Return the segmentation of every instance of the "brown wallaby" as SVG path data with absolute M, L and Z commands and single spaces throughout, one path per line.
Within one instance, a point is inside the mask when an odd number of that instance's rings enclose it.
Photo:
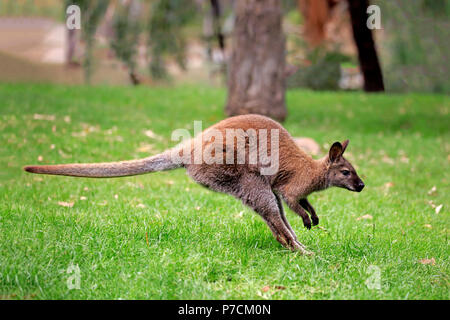
M 281 198 L 286 202 L 289 208 L 301 217 L 305 226 L 309 229 L 318 224 L 319 219 L 314 209 L 308 201 L 307 196 L 313 192 L 323 190 L 332 186 L 340 187 L 359 192 L 364 188 L 364 184 L 351 164 L 342 156 L 348 145 L 348 139 L 342 143 L 336 142 L 332 145 L 327 155 L 319 160 L 315 160 L 298 147 L 288 132 L 278 123 L 266 117 L 258 115 L 244 115 L 225 119 L 202 132 L 202 134 L 161 154 L 138 160 L 106 163 L 28 166 L 24 168 L 27 172 L 45 174 L 85 177 L 113 177 L 128 176 L 185 167 L 189 176 L 198 183 L 210 189 L 235 196 L 260 215 L 267 224 L 277 240 L 285 247 L 306 254 L 312 254 L 297 239 L 296 235 L 286 218 L 282 205 Z M 267 174 L 262 174 L 262 169 L 267 167 L 267 163 L 262 163 L 261 159 L 252 163 L 249 155 L 237 162 L 239 141 L 244 141 L 244 150 L 251 154 L 252 142 L 259 142 L 259 151 L 266 147 L 269 155 L 278 154 L 276 170 Z M 196 144 L 207 150 L 213 150 L 209 154 L 216 157 L 215 162 L 207 161 L 205 157 L 196 162 L 191 161 L 197 154 Z M 266 138 L 277 138 L 277 150 L 261 134 L 270 130 L 270 134 Z M 238 133 L 233 136 L 226 135 L 233 130 Z M 178 157 L 184 156 L 185 161 L 179 161 Z M 221 134 L 226 139 L 218 138 L 217 134 Z M 228 161 L 231 153 L 233 162 Z M 227 156 L 227 163 L 223 161 Z M 306 212 L 311 215 L 311 220 Z

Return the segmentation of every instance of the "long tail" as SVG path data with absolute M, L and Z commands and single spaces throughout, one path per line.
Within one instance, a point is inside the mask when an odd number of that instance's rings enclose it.
M 69 176 L 98 178 L 111 177 L 117 177 L 137 175 L 152 172 L 175 169 L 183 165 L 175 163 L 171 160 L 170 152 L 164 152 L 164 153 L 142 159 L 118 162 L 100 163 L 78 164 L 45 165 L 31 166 L 24 167 L 25 171 L 32 173 Z

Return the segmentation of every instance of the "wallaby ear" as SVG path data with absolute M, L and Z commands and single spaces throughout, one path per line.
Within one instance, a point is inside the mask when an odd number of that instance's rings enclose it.
M 330 162 L 334 162 L 339 158 L 341 157 L 343 151 L 343 147 L 340 142 L 334 142 L 329 151 L 329 158 Z
M 349 143 L 349 140 L 348 139 L 346 140 L 342 143 L 342 154 L 344 153 Z

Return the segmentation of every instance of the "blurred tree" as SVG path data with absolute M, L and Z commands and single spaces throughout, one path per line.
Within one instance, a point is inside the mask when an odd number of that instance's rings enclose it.
M 448 0 L 423 0 L 422 3 L 422 7 L 426 10 L 430 12 L 432 14 L 436 16 L 445 16 L 447 12 Z
M 137 85 L 140 83 L 139 79 L 136 73 L 136 56 L 138 48 L 139 35 L 141 30 L 139 22 L 140 4 L 137 0 L 129 0 L 124 2 L 116 11 L 113 21 L 113 36 L 110 41 L 110 45 L 118 59 L 122 60 L 128 68 L 128 73 L 132 84 Z
M 79 66 L 79 63 L 76 61 L 75 56 L 77 48 L 78 39 L 77 34 L 78 36 L 78 30 L 76 29 L 67 29 L 66 34 L 66 64 L 69 66 Z
M 287 79 L 287 87 L 290 88 L 306 87 L 315 90 L 339 90 L 339 83 L 341 79 L 341 64 L 348 63 L 352 60 L 347 56 L 335 51 L 328 51 L 320 50 L 323 48 L 316 48 L 307 55 L 308 61 L 312 61 L 310 65 L 300 67 L 299 70 Z
M 151 75 L 156 78 L 163 78 L 167 76 L 164 61 L 164 56 L 169 54 L 174 56 L 177 63 L 183 70 L 185 67 L 185 54 L 186 42 L 182 28 L 196 16 L 196 4 L 190 0 L 159 0 L 153 3 L 150 20 L 148 24 L 148 47 L 151 54 L 150 71 Z
M 366 25 L 368 18 L 367 9 L 369 5 L 369 0 L 346 0 L 347 2 L 352 25 L 353 39 L 357 48 L 360 68 L 364 78 L 364 90 L 368 92 L 380 91 L 384 91 L 384 85 L 382 73 L 371 30 Z M 344 0 L 298 0 L 298 7 L 305 19 L 305 37 L 313 46 L 317 46 L 322 43 L 325 38 L 325 27 L 331 18 L 330 9 L 334 7 L 339 1 L 346 1 Z
M 383 58 L 387 90 L 403 92 L 408 91 L 450 93 L 450 80 L 448 76 L 450 69 L 448 62 L 450 58 L 449 26 L 450 10 L 450 1 L 432 0 L 424 0 L 418 1 L 402 0 L 380 1 L 374 2 L 379 4 L 383 13 L 383 25 L 386 35 L 384 42 L 387 59 Z
M 109 0 L 74 0 L 70 1 L 66 0 L 66 9 L 70 4 L 79 5 L 81 12 L 81 35 L 85 45 L 85 50 L 83 63 L 85 80 L 89 84 L 92 73 L 92 67 L 94 36 L 98 26 L 109 4 Z M 75 50 L 76 46 L 74 35 L 73 33 L 69 35 L 70 39 L 70 43 L 68 43 L 68 56 L 73 54 L 72 50 Z
M 372 35 L 372 31 L 368 28 L 366 23 L 368 18 L 367 9 L 369 5 L 369 0 L 348 0 L 354 40 L 358 50 L 358 57 L 362 74 L 364 78 L 364 91 L 371 92 L 384 91 L 384 85 L 383 78 L 375 46 L 375 43 Z
M 84 13 L 81 15 L 82 25 L 82 37 L 85 43 L 85 54 L 84 61 L 85 79 L 87 83 L 90 83 L 92 72 L 93 49 L 94 39 L 95 33 L 100 22 L 109 4 L 109 0 L 84 0 L 82 1 L 81 11 Z
M 79 66 L 79 64 L 75 59 L 75 55 L 77 50 L 78 38 L 78 30 L 76 29 L 71 29 L 67 28 L 66 35 L 66 52 L 65 56 L 66 64 L 71 67 L 75 66 Z M 64 12 L 64 16 L 66 16 L 66 11 L 68 7 L 72 4 L 76 4 L 76 1 L 66 0 L 65 1 L 65 5 L 63 8 Z
M 285 39 L 282 29 L 282 9 L 280 0 L 247 0 L 235 2 L 235 23 L 233 33 L 233 44 L 231 60 L 229 61 L 228 84 L 228 95 L 226 107 L 226 112 L 228 116 L 253 113 L 263 114 L 281 121 L 285 119 L 287 112 L 285 102 Z
M 212 11 L 213 17 L 213 26 L 215 35 L 217 38 L 219 46 L 222 52 L 223 53 L 225 49 L 225 41 L 224 36 L 222 32 L 220 23 L 221 13 L 221 8 L 219 0 L 210 0 L 211 4 Z

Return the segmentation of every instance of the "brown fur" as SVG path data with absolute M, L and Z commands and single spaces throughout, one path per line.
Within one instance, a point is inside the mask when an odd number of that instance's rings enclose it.
M 313 225 L 317 225 L 319 221 L 314 209 L 308 201 L 307 196 L 313 192 L 323 190 L 331 186 L 336 186 L 355 191 L 361 191 L 364 186 L 353 167 L 342 155 L 348 144 L 348 140 L 343 143 L 335 142 L 331 148 L 328 155 L 316 161 L 298 147 L 288 132 L 278 123 L 266 117 L 258 115 L 244 115 L 226 119 L 205 130 L 202 134 L 190 141 L 191 147 L 191 156 L 195 157 L 193 147 L 197 141 L 205 147 L 212 146 L 225 151 L 226 146 L 234 141 L 226 141 L 226 129 L 258 130 L 265 129 L 269 131 L 267 147 L 270 155 L 270 129 L 279 129 L 279 167 L 275 174 L 269 175 L 261 175 L 260 170 L 264 165 L 260 163 L 254 164 L 224 164 L 208 164 L 204 162 L 197 164 L 186 164 L 178 165 L 170 161 L 169 152 L 183 152 L 179 146 L 162 154 L 140 160 L 111 163 L 91 164 L 82 164 L 24 167 L 27 172 L 77 176 L 102 177 L 123 176 L 170 169 L 183 166 L 194 181 L 212 190 L 229 194 L 234 196 L 250 207 L 262 217 L 269 227 L 277 240 L 284 246 L 293 250 L 297 250 L 305 254 L 311 254 L 298 240 L 284 213 L 281 198 L 285 201 L 291 210 L 301 217 L 305 226 L 311 229 L 311 219 Z M 208 130 L 219 130 L 224 137 L 222 145 L 216 145 L 221 142 L 210 139 L 203 141 Z M 249 139 L 242 135 L 243 139 Z

